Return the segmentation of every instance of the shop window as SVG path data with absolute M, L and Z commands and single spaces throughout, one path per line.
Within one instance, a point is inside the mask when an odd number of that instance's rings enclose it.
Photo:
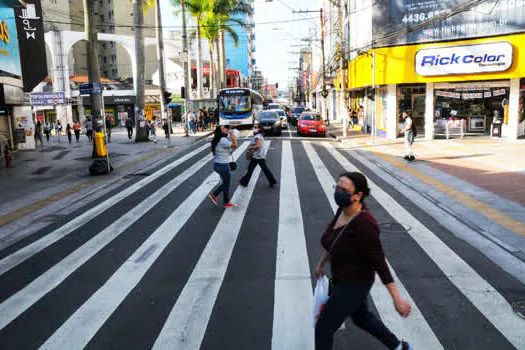
M 435 102 L 434 119 L 436 134 L 447 125 L 453 125 L 462 126 L 464 133 L 475 135 L 486 135 L 490 134 L 493 123 L 498 124 L 505 122 L 505 116 L 508 110 L 509 87 L 484 87 L 481 82 L 479 85 L 471 84 L 465 87 L 458 86 L 457 88 L 447 89 L 435 89 Z
M 424 85 L 419 85 L 407 86 L 399 85 L 396 92 L 397 100 L 397 114 L 400 123 L 404 123 L 404 122 L 401 116 L 404 111 L 408 111 L 411 115 L 413 122 L 418 130 L 418 134 L 424 134 L 425 116 L 425 101 L 426 97 L 425 95 L 426 89 Z

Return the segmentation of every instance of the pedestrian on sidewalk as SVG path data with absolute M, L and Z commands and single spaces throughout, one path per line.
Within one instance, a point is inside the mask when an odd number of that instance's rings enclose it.
M 80 129 L 81 127 L 79 122 L 77 121 L 75 121 L 73 125 L 73 129 L 75 136 L 77 144 L 78 143 L 80 138 Z
M 125 124 L 127 131 L 128 135 L 128 139 L 131 140 L 133 135 L 134 121 L 129 115 L 125 122 Z
M 320 239 L 325 251 L 316 268 L 316 277 L 319 278 L 324 275 L 324 264 L 330 260 L 333 288 L 330 297 L 321 312 L 315 326 L 315 350 L 332 350 L 333 336 L 346 318 L 350 317 L 355 325 L 372 335 L 389 349 L 404 350 L 411 349 L 410 344 L 404 341 L 400 341 L 368 308 L 367 299 L 375 277 L 376 272 L 392 297 L 397 312 L 403 317 L 409 317 L 411 306 L 400 296 L 386 261 L 379 235 L 379 230 L 376 220 L 363 201 L 371 193 L 365 176 L 357 172 L 342 173 L 335 188 L 334 198 L 339 209 Z
M 68 139 L 70 145 L 72 142 L 72 128 L 70 124 L 68 123 L 66 127 L 66 132 Z
M 276 179 L 268 167 L 265 160 L 264 149 L 263 145 L 264 141 L 263 132 L 259 125 L 260 124 L 255 124 L 253 130 L 254 135 L 248 148 L 248 158 L 251 158 L 248 167 L 246 174 L 242 177 L 240 181 L 240 185 L 244 187 L 248 186 L 250 180 L 254 170 L 258 164 L 261 168 L 269 183 L 270 188 L 274 187 L 277 183 Z
M 152 120 L 148 120 L 146 123 L 148 134 L 150 135 L 149 140 L 155 143 L 157 142 L 156 139 L 156 134 L 155 123 L 156 125 L 154 118 L 156 117 L 153 117 Z
M 44 127 L 44 133 L 46 137 L 47 142 L 49 143 L 50 141 L 50 137 L 51 131 L 52 129 L 50 124 L 48 123 L 50 122 L 46 122 L 45 126 Z
M 165 117 L 163 123 L 162 127 L 165 133 L 165 139 L 168 139 L 169 137 L 169 124 L 167 119 Z
M 211 143 L 211 149 L 214 156 L 214 171 L 218 173 L 221 178 L 222 182 L 209 196 L 209 197 L 215 205 L 218 205 L 217 197 L 223 191 L 223 207 L 228 208 L 235 207 L 235 204 L 230 203 L 229 191 L 231 182 L 231 171 L 230 164 L 231 150 L 237 148 L 237 140 L 234 134 L 234 130 L 229 131 L 223 126 L 218 126 L 214 133 L 214 137 Z M 229 133 L 231 141 L 227 138 Z
M 35 142 L 35 146 L 38 147 L 38 141 L 40 141 L 40 148 L 43 149 L 42 131 L 42 125 L 40 121 L 38 121 L 35 126 L 35 131 L 34 136 Z
M 55 132 L 55 136 L 56 134 L 58 138 L 58 142 L 60 142 L 60 139 L 62 128 L 61 122 L 57 119 L 55 122 L 54 126 Z
M 93 124 L 91 120 L 91 118 L 87 118 L 87 119 L 85 122 L 86 135 L 88 138 L 89 142 L 92 142 L 93 140 Z
M 412 145 L 414 141 L 415 135 L 415 127 L 408 111 L 404 111 L 402 115 L 405 122 L 404 130 L 401 130 L 401 133 L 404 133 L 405 150 L 405 154 L 404 159 L 408 161 L 414 161 L 415 159 L 412 148 Z
M 109 144 L 111 141 L 111 137 L 112 127 L 113 127 L 111 118 L 108 113 L 105 120 L 106 126 L 107 138 Z

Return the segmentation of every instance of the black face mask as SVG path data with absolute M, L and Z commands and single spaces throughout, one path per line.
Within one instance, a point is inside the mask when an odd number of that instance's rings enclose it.
M 344 208 L 351 206 L 353 202 L 352 199 L 353 194 L 348 193 L 339 189 L 336 189 L 334 194 L 334 198 L 336 203 L 339 207 Z

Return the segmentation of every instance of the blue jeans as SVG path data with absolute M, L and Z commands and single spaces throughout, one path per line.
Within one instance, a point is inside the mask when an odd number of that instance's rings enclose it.
M 229 197 L 229 193 L 231 178 L 231 171 L 230 167 L 228 163 L 214 163 L 214 170 L 220 175 L 222 182 L 215 190 L 212 194 L 217 197 L 222 191 L 224 193 L 223 198 L 225 204 L 229 203 L 230 199 Z
M 371 286 L 344 283 L 339 285 L 335 285 L 331 294 L 320 315 L 315 328 L 315 350 L 332 350 L 333 336 L 347 317 L 350 317 L 355 325 L 367 332 L 376 338 L 389 349 L 394 349 L 398 346 L 400 342 L 396 336 L 368 309 L 367 303 L 367 299 Z

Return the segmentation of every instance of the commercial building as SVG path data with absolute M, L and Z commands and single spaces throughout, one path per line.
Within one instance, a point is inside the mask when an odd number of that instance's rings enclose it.
M 368 1 L 350 1 L 347 9 L 349 34 L 347 79 L 349 104 L 354 110 L 363 105 L 365 113 L 361 121 L 366 132 L 375 132 L 378 136 L 395 139 L 403 125 L 399 117 L 404 110 L 411 113 L 419 135 L 423 135 L 426 139 L 467 134 L 501 137 L 511 140 L 525 137 L 525 52 L 525 3 L 511 0 L 489 1 L 480 6 L 461 10 L 455 1 L 430 2 L 396 1 L 374 1 L 373 7 Z M 340 85 L 341 81 L 336 79 L 335 86 Z

